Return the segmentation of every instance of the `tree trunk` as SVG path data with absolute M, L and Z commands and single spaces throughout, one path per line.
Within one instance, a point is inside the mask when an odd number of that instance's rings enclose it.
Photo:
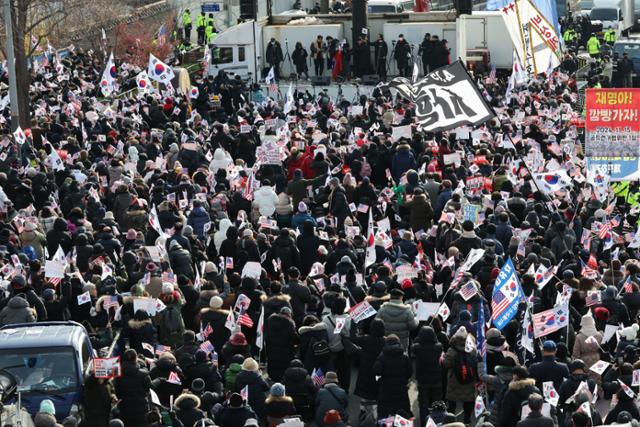
M 30 117 L 30 101 L 29 94 L 30 80 L 31 76 L 27 64 L 27 59 L 25 49 L 25 36 L 22 29 L 26 28 L 27 18 L 26 7 L 22 7 L 21 1 L 18 1 L 18 6 L 13 8 L 14 27 L 13 25 L 14 41 L 15 63 L 19 111 L 19 124 L 22 129 L 31 128 Z

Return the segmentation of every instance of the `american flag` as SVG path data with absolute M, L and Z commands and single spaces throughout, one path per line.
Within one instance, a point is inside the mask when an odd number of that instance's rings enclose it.
M 105 298 L 104 302 L 103 300 L 103 305 L 104 309 L 108 309 L 112 307 L 116 307 L 119 305 L 118 298 L 116 295 L 112 295 Z
M 464 300 L 467 301 L 472 297 L 477 294 L 477 289 L 475 285 L 471 280 L 464 285 L 460 288 L 460 293 Z
M 487 83 L 491 84 L 495 84 L 497 80 L 496 77 L 496 68 L 495 64 L 492 64 L 490 72 L 488 78 Z
M 213 344 L 209 341 L 204 341 L 204 342 L 200 344 L 199 349 L 204 351 L 208 354 L 210 354 L 214 349 L 214 348 Z
M 632 293 L 633 291 L 633 283 L 631 282 L 631 278 L 632 277 L 628 276 L 623 285 L 623 291 L 626 293 Z
M 172 271 L 168 271 L 170 272 L 164 272 L 162 276 L 163 278 L 163 282 L 167 282 L 171 283 L 176 284 L 177 282 L 175 275 Z
M 621 219 L 619 215 L 616 215 L 615 217 L 610 220 L 610 224 L 612 228 L 618 227 L 620 225 L 621 221 Z
M 588 264 L 586 264 L 581 260 L 582 267 L 581 274 L 583 277 L 591 279 L 596 279 L 598 276 L 598 271 L 593 268 Z
M 317 387 L 321 387 L 324 385 L 325 381 L 325 377 L 323 372 L 321 368 L 317 368 L 312 371 L 311 378 L 313 382 Z
M 534 337 L 539 338 L 548 335 L 568 325 L 569 318 L 568 313 L 568 305 L 564 304 L 545 311 L 534 314 L 533 313 L 532 320 L 534 331 Z
M 459 269 L 459 270 L 456 274 L 455 278 L 450 287 L 453 289 L 457 287 L 461 280 L 464 274 L 464 270 L 463 269 Z
M 600 291 L 587 291 L 587 297 L 586 295 L 585 305 L 588 307 L 599 304 L 601 301 L 601 295 Z
M 226 257 L 225 266 L 225 268 L 231 270 L 234 268 L 234 264 L 233 259 L 232 257 Z
M 48 281 L 50 283 L 54 285 L 54 286 L 58 286 L 61 282 L 62 279 L 60 278 L 49 278 Z
M 155 353 L 156 355 L 160 355 L 165 352 L 170 352 L 172 347 L 159 344 L 158 343 L 155 347 Z
M 159 45 L 164 45 L 166 42 L 166 37 L 168 33 L 168 30 L 166 24 L 162 24 L 158 31 L 158 36 L 157 38 Z
M 254 325 L 253 321 L 244 308 L 241 308 L 237 323 L 248 328 L 252 328 Z
M 492 304 L 491 302 L 492 310 L 494 314 L 494 318 L 498 316 L 494 313 L 501 313 L 510 305 L 510 301 L 502 291 L 497 291 L 492 297 Z
M 212 324 L 207 324 L 207 326 L 202 330 L 201 334 L 204 339 L 207 339 L 210 334 L 213 333 L 213 329 L 211 325 Z
M 612 228 L 611 223 L 607 222 L 603 224 L 602 224 L 599 230 L 598 234 L 601 239 L 605 239 L 610 232 Z
M 248 385 L 247 385 L 241 389 L 240 394 L 244 401 L 247 402 L 248 400 L 248 395 L 249 391 L 248 389 Z

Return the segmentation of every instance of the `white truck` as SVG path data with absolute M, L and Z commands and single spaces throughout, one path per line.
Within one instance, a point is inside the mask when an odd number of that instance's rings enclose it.
M 484 51 L 487 58 L 497 69 L 510 70 L 512 66 L 513 45 L 510 39 L 500 12 L 474 11 L 472 15 L 462 15 L 453 21 L 449 13 L 439 12 L 404 14 L 410 18 L 399 22 L 385 18 L 377 19 L 373 14 L 369 18 L 369 38 L 374 41 L 378 34 L 382 34 L 388 45 L 389 75 L 396 75 L 395 63 L 392 59 L 394 43 L 400 33 L 411 44 L 415 62 L 422 64 L 417 55 L 418 49 L 426 33 L 437 36 L 442 40 L 447 40 L 452 62 L 461 57 L 462 61 L 473 60 Z M 212 58 L 208 68 L 208 75 L 217 75 L 220 70 L 233 74 L 238 74 L 244 78 L 251 77 L 256 81 L 262 80 L 262 70 L 266 65 L 264 59 L 267 45 L 272 37 L 280 42 L 285 58 L 281 65 L 281 75 L 286 77 L 295 72 L 290 56 L 293 52 L 296 42 L 300 41 L 308 52 L 312 41 L 319 35 L 328 36 L 342 40 L 351 34 L 350 22 L 343 19 L 324 19 L 317 22 L 278 24 L 267 25 L 266 21 L 262 22 L 246 22 L 227 29 L 219 34 L 214 41 Z M 309 69 L 314 68 L 309 63 Z
M 616 29 L 620 35 L 629 31 L 634 25 L 635 21 L 634 0 L 596 0 L 593 7 L 590 12 L 590 18 L 593 26 L 597 29 L 606 30 L 610 28 Z

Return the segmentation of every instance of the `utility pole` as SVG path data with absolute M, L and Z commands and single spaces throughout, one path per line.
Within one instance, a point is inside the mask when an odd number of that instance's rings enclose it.
M 6 39 L 7 65 L 9 81 L 9 92 L 11 108 L 11 123 L 12 131 L 15 131 L 19 125 L 19 106 L 17 90 L 16 68 L 15 64 L 14 41 L 13 33 L 12 10 L 12 4 L 13 0 L 3 0 L 4 12 L 4 19 L 6 31 Z

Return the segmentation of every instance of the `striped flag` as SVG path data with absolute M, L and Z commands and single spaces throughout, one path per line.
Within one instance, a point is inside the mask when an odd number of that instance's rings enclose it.
M 484 361 L 486 357 L 486 343 L 484 331 L 485 325 L 484 305 L 482 302 L 480 305 L 476 326 L 477 351 Z
M 241 389 L 240 394 L 244 401 L 247 402 L 248 400 L 248 395 L 249 391 L 248 389 L 248 385 L 247 385 Z
M 246 312 L 245 308 L 241 308 L 238 318 L 237 323 L 248 328 L 253 328 L 254 324 L 253 320 L 251 318 Z
M 610 232 L 612 228 L 611 223 L 609 222 L 605 222 L 607 223 L 602 224 L 598 232 L 598 236 L 602 239 L 605 239 Z
M 312 372 L 311 378 L 313 382 L 317 387 L 321 387 L 324 385 L 325 381 L 325 377 L 323 372 L 321 368 L 315 368 Z
M 159 344 L 158 343 L 155 347 L 155 353 L 156 355 L 160 355 L 165 352 L 170 352 L 172 347 Z
M 469 281 L 464 285 L 460 288 L 460 294 L 465 301 L 467 301 L 471 298 L 476 295 L 478 291 L 473 281 Z
M 500 330 L 514 317 L 518 310 L 519 301 L 525 296 L 523 292 L 518 279 L 515 268 L 510 257 L 505 263 L 499 273 L 493 290 L 491 306 L 492 310 L 492 316 L 493 324 Z
M 117 307 L 119 304 L 117 295 L 113 295 L 105 298 L 103 302 L 103 306 L 105 310 L 106 310 L 112 307 Z
M 599 275 L 598 270 L 597 270 L 593 268 L 588 264 L 586 264 L 581 260 L 582 267 L 581 271 L 581 275 L 586 278 L 592 279 L 596 279 Z
M 568 304 L 564 304 L 545 311 L 533 314 L 532 319 L 534 331 L 534 337 L 539 338 L 545 336 L 567 326 L 569 321 L 568 308 Z
M 373 223 L 372 210 L 369 210 L 369 215 L 367 233 L 367 245 L 365 259 L 365 269 L 376 262 L 376 252 L 374 242 L 374 228 Z
M 256 334 L 256 346 L 262 350 L 264 346 L 264 307 L 262 307 L 260 316 L 258 322 Z
M 200 344 L 199 349 L 202 350 L 208 354 L 210 354 L 214 349 L 214 348 L 213 344 L 209 341 L 207 340 Z
M 629 276 L 624 282 L 622 290 L 626 293 L 632 293 L 633 291 L 633 285 L 631 281 L 631 277 Z
M 202 330 L 201 335 L 205 341 L 212 332 L 213 334 L 213 329 L 211 325 L 212 324 L 207 324 L 207 326 Z
M 488 83 L 490 84 L 494 84 L 497 82 L 496 73 L 496 68 L 495 64 L 492 64 L 490 74 L 489 72 L 487 84 Z

